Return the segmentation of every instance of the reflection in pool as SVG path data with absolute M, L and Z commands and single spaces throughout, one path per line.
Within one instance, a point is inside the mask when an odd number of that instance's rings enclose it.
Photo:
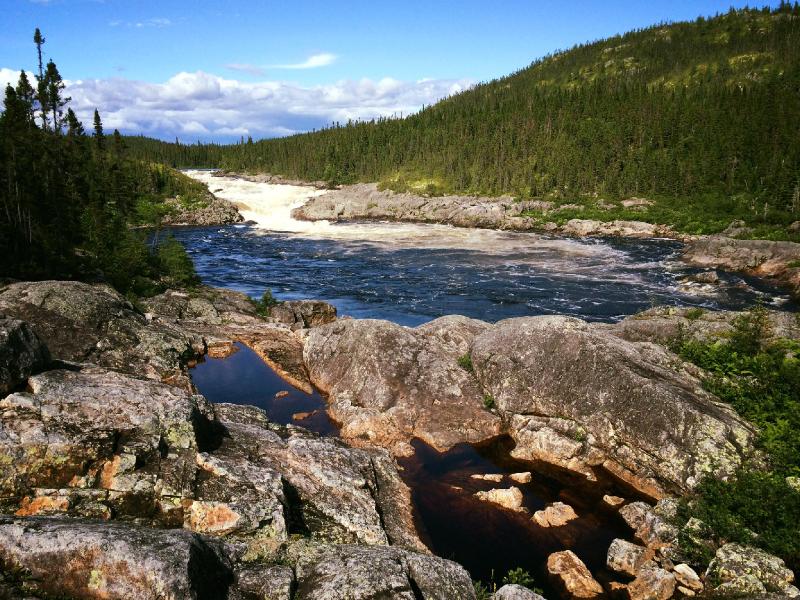
M 243 344 L 236 342 L 234 354 L 223 358 L 212 358 L 207 356 L 191 370 L 192 381 L 199 391 L 211 402 L 252 405 L 264 409 L 271 421 L 285 425 L 292 423 L 326 436 L 338 435 L 338 426 L 327 416 L 325 400 L 316 390 L 309 394 L 293 387 L 285 381 L 252 350 Z

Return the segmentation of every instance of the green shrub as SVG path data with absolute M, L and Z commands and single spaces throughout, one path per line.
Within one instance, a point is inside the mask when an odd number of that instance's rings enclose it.
M 537 593 L 541 593 L 541 590 L 535 586 L 535 582 L 533 576 L 527 571 L 521 568 L 514 568 L 516 569 L 509 570 L 502 580 L 503 585 L 515 584 L 532 590 Z
M 461 368 L 470 373 L 474 373 L 474 368 L 471 356 L 469 353 L 463 355 L 458 358 L 458 364 Z
M 489 410 L 494 409 L 496 404 L 495 400 L 492 395 L 488 394 L 484 394 L 483 399 L 483 403 L 485 408 Z
M 751 470 L 741 470 L 734 478 L 724 482 L 709 477 L 699 485 L 694 494 L 681 508 L 682 516 L 698 518 L 709 526 L 717 544 L 735 542 L 757 546 L 782 558 L 794 569 L 800 564 L 800 536 L 796 533 L 800 519 L 800 492 L 789 486 L 784 477 L 778 474 Z M 683 536 L 679 540 L 681 548 L 700 565 L 705 565 L 713 556 L 707 547 Z
M 281 303 L 272 294 L 271 290 L 268 289 L 264 291 L 260 300 L 254 302 L 258 314 L 263 317 L 269 317 L 273 308 Z
M 477 600 L 491 600 L 493 593 L 487 585 L 482 582 L 478 580 L 474 580 L 473 583 L 475 594 Z
M 691 321 L 695 321 L 699 319 L 705 313 L 704 309 L 697 307 L 686 310 L 684 314 L 685 318 Z
M 697 517 L 711 527 L 713 538 L 719 543 L 734 541 L 754 545 L 776 554 L 796 569 L 800 564 L 800 538 L 797 534 L 797 524 L 800 520 L 800 494 L 786 483 L 785 477 L 800 475 L 800 342 L 784 339 L 772 339 L 768 314 L 764 307 L 757 307 L 736 318 L 727 341 L 705 342 L 679 339 L 675 348 L 681 356 L 708 371 L 709 375 L 703 382 L 705 388 L 730 405 L 743 417 L 756 425 L 759 431 L 757 444 L 765 453 L 768 468 L 755 467 L 743 468 L 727 482 L 707 477 L 684 506 L 684 518 Z M 689 539 L 681 539 L 681 548 L 699 564 L 710 558 L 708 548 Z
M 182 244 L 171 235 L 170 235 L 157 246 L 156 256 L 161 275 L 172 285 L 176 284 L 185 287 L 190 287 L 199 283 L 199 279 L 194 269 L 194 265 Z

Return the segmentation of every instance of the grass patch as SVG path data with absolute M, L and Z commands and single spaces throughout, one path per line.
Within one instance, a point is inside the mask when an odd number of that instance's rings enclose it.
M 474 373 L 474 367 L 471 356 L 469 353 L 460 356 L 457 360 L 458 364 L 461 368 L 470 373 Z
M 495 408 L 496 404 L 495 400 L 492 395 L 488 394 L 484 394 L 483 399 L 483 404 L 486 409 L 491 410 Z

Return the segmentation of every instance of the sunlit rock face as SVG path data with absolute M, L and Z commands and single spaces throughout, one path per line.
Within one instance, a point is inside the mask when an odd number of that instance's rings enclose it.
M 690 489 L 709 471 L 720 475 L 732 472 L 741 462 L 755 435 L 751 426 L 701 388 L 700 381 L 684 369 L 680 359 L 657 344 L 627 342 L 598 327 L 570 317 L 533 317 L 502 321 L 474 341 L 471 355 L 478 379 L 504 413 L 511 414 L 511 433 L 517 442 L 514 456 L 531 460 L 543 460 L 592 477 L 592 468 L 602 467 L 647 494 L 657 497 L 669 489 Z

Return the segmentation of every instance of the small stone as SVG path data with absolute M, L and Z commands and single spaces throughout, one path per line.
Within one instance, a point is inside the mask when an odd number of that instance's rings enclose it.
M 547 561 L 547 571 L 567 597 L 574 599 L 591 599 L 601 597 L 603 593 L 603 588 L 593 577 L 586 566 L 574 552 L 568 550 L 551 554 Z
M 523 493 L 517 488 L 513 486 L 506 489 L 500 488 L 494 489 L 487 491 L 480 491 L 474 494 L 478 498 L 483 501 L 493 503 L 510 510 L 517 512 L 524 512 L 526 509 L 522 506 L 523 498 Z
M 679 585 L 678 587 L 677 585 L 677 591 L 686 597 L 693 597 L 697 594 L 696 593 L 690 589 Z
M 514 473 L 509 476 L 512 480 L 518 483 L 523 484 L 530 483 L 532 479 L 532 476 L 531 472 L 520 472 L 518 473 Z
M 573 520 L 578 518 L 578 516 L 570 505 L 560 502 L 555 502 L 544 509 L 535 512 L 532 518 L 539 526 L 547 528 L 552 527 L 560 527 Z
M 489 481 L 496 482 L 501 482 L 504 476 L 501 474 L 472 474 L 470 477 L 474 479 Z
M 684 587 L 696 591 L 702 590 L 704 586 L 697 573 L 688 565 L 684 563 L 676 565 L 673 569 L 673 571 L 679 584 Z
M 285 390 L 281 390 L 276 393 L 274 397 L 278 399 L 283 398 L 289 396 L 289 391 Z
M 65 512 L 70 508 L 69 498 L 62 496 L 38 496 L 33 498 L 29 497 L 23 498 L 20 508 L 15 512 L 15 516 L 27 516 Z
M 301 421 L 306 419 L 312 416 L 317 411 L 311 411 L 309 412 L 302 412 L 294 413 L 292 417 L 294 421 Z
M 625 499 L 621 497 L 612 495 L 604 495 L 602 500 L 608 507 L 616 508 L 625 503 Z

